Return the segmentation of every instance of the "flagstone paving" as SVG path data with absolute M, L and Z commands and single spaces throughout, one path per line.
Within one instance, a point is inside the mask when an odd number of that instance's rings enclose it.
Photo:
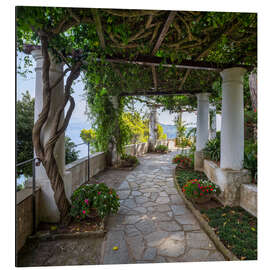
M 159 154 L 148 154 L 140 158 L 140 165 L 135 169 L 127 174 L 124 181 L 116 188 L 120 198 L 120 209 L 117 215 L 109 217 L 107 229 L 108 231 L 103 247 L 103 255 L 101 260 L 101 264 L 149 263 L 162 262 L 174 262 L 215 261 L 221 261 L 225 260 L 223 256 L 215 247 L 213 243 L 206 234 L 200 227 L 197 221 L 186 206 L 175 188 L 172 175 L 174 167 L 171 161 L 176 152 L 173 152 L 165 155 Z M 114 245 L 118 247 L 118 250 L 113 250 Z

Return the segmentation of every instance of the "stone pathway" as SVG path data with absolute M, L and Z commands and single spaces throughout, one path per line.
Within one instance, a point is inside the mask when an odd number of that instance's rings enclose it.
M 124 180 L 117 189 L 120 199 L 121 206 L 119 212 L 116 216 L 111 216 L 108 221 L 108 231 L 103 247 L 103 252 L 101 264 L 150 263 L 165 262 L 174 262 L 221 261 L 225 260 L 221 253 L 217 250 L 212 242 L 206 234 L 200 227 L 195 218 L 187 208 L 174 186 L 172 174 L 174 166 L 171 161 L 176 152 L 165 155 L 155 154 L 148 154 L 140 158 L 140 165 L 131 172 L 129 172 Z M 112 250 L 115 245 L 119 248 L 117 251 Z

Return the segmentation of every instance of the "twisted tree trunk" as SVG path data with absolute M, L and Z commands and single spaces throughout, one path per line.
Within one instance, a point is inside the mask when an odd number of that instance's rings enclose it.
M 81 62 L 77 62 L 69 69 L 65 70 L 52 86 L 50 84 L 50 76 L 49 72 L 50 68 L 50 59 L 48 51 L 48 37 L 46 33 L 40 32 L 39 34 L 41 39 L 42 49 L 42 54 L 44 58 L 42 71 L 43 89 L 43 99 L 44 101 L 42 110 L 34 126 L 32 135 L 34 148 L 36 153 L 37 158 L 41 161 L 46 171 L 47 175 L 50 180 L 51 186 L 54 192 L 54 198 L 58 209 L 60 213 L 60 223 L 65 223 L 69 221 L 69 214 L 70 204 L 65 194 L 64 183 L 63 179 L 54 156 L 54 151 L 56 143 L 67 127 L 75 105 L 74 99 L 70 95 L 71 86 L 74 80 L 77 79 L 80 73 Z M 52 102 L 52 91 L 63 79 L 65 75 L 69 70 L 70 72 L 65 87 L 65 93 L 63 102 L 55 114 L 52 121 L 52 126 L 50 136 L 47 142 L 41 141 L 41 135 L 42 129 L 45 125 L 49 115 Z M 69 101 L 70 105 L 63 122 L 61 121 L 64 110 Z

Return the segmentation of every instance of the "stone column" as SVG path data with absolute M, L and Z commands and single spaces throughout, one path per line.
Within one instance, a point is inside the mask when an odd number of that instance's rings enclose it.
M 118 111 L 119 107 L 119 97 L 117 96 L 112 96 L 111 99 L 113 106 L 114 110 L 116 110 L 117 111 L 116 118 L 113 124 L 115 125 L 115 133 L 113 138 L 112 155 L 112 165 L 117 165 L 120 159 L 120 158 L 117 152 L 117 146 L 116 148 L 117 139 L 120 135 L 119 134 L 120 131 L 119 130 Z
M 222 85 L 222 112 L 221 135 L 221 153 L 220 168 L 216 166 L 213 173 L 210 175 L 214 176 L 214 182 L 221 188 L 221 194 L 217 197 L 224 205 L 235 206 L 240 206 L 240 189 L 242 184 L 251 183 L 251 176 L 249 171 L 243 168 L 244 146 L 244 123 L 243 88 L 243 76 L 245 72 L 244 68 L 234 67 L 236 68 L 229 68 L 222 71 L 221 74 L 223 80 Z
M 203 160 L 204 160 L 202 151 L 205 147 L 208 140 L 209 135 L 208 131 L 209 103 L 209 94 L 207 93 L 199 93 L 201 94 L 197 94 L 197 124 L 196 141 L 195 164 L 195 170 L 202 171 L 203 169 Z
M 240 170 L 243 168 L 244 148 L 244 117 L 243 94 L 243 76 L 246 70 L 243 68 L 238 68 L 236 67 L 223 70 L 221 74 L 223 80 L 222 85 L 222 112 L 221 135 L 221 157 L 220 168 L 227 169 Z
M 210 129 L 209 127 L 209 140 L 211 140 L 215 138 L 216 138 L 216 106 L 210 106 L 209 115 L 210 124 L 209 125 Z
M 36 178 L 37 184 L 41 186 L 41 220 L 49 222 L 58 222 L 60 217 L 54 198 L 54 193 L 51 187 L 50 182 L 46 173 L 45 168 L 41 165 L 36 168 Z M 43 58 L 41 50 L 33 50 L 32 55 L 36 61 L 36 65 L 35 72 L 36 70 L 35 93 L 35 102 L 34 121 L 36 122 L 42 109 L 43 105 L 43 89 L 42 72 Z M 62 103 L 64 99 L 64 84 L 63 80 L 52 90 L 52 100 L 49 117 L 41 133 L 41 141 L 45 144 L 48 140 L 51 132 L 52 120 L 57 110 Z M 55 158 L 61 174 L 65 183 L 65 160 L 64 133 L 58 140 L 56 144 L 54 152 Z M 50 82 L 52 85 L 63 72 L 63 64 L 58 64 L 51 60 L 50 75 Z M 66 189 L 66 182 L 65 184 L 65 189 L 67 197 L 69 198 L 71 194 L 70 188 Z M 64 116 L 63 114 L 62 121 L 63 121 Z
M 157 108 L 154 106 L 152 106 L 150 111 L 149 124 L 149 151 L 154 151 L 156 146 L 157 140 Z

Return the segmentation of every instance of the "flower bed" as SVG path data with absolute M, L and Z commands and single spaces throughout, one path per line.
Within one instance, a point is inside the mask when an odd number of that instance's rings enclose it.
M 176 164 L 177 164 L 177 168 L 181 168 L 184 169 L 188 168 L 192 168 L 192 160 L 191 158 L 184 155 L 178 154 L 173 158 L 172 162 Z
M 229 255 L 231 251 L 239 260 L 257 260 L 257 218 L 253 216 L 240 207 L 224 207 L 212 197 L 210 201 L 204 204 L 199 204 L 189 201 L 185 197 L 185 201 L 189 206 L 201 224 L 208 234 L 226 257 L 233 260 L 233 255 Z M 175 177 L 181 196 L 185 196 L 185 193 L 181 190 L 186 188 L 185 186 L 190 179 L 203 178 L 207 178 L 204 174 L 189 170 L 176 169 Z

